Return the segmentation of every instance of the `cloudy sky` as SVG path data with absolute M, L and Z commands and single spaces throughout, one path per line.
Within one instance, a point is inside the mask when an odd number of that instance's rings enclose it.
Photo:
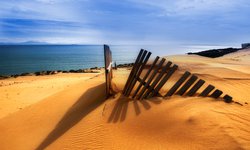
M 168 43 L 175 44 L 206 45 L 238 45 L 243 42 L 250 42 L 250 0 L 153 0 L 0 0 L 0 42 L 15 42 L 36 41 L 52 43 L 77 44 L 101 44 L 105 43 L 112 44 L 164 44 Z

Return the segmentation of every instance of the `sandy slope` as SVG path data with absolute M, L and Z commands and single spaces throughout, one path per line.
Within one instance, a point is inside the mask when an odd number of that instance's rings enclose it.
M 225 92 L 233 96 L 235 101 L 240 102 L 243 106 L 234 103 L 227 104 L 220 100 L 216 100 L 209 98 L 174 96 L 168 99 L 154 98 L 143 101 L 135 101 L 118 94 L 104 102 L 104 76 L 102 75 L 86 80 L 79 80 L 66 89 L 60 91 L 41 100 L 35 102 L 31 105 L 1 119 L 0 120 L 0 149 L 53 149 L 163 149 L 250 149 L 250 105 L 245 103 L 250 103 L 250 73 L 245 69 L 250 69 L 250 66 L 245 58 L 250 52 L 245 52 L 244 57 L 240 54 L 236 53 L 229 56 L 216 59 L 212 59 L 195 56 L 169 56 L 168 59 L 178 64 L 180 68 L 173 78 L 168 82 L 160 92 L 164 93 L 172 86 L 174 79 L 181 75 L 180 72 L 188 70 L 196 74 L 201 78 L 221 89 Z M 122 90 L 129 72 L 127 69 L 120 69 L 114 73 L 113 88 L 118 92 Z M 237 56 L 240 61 L 233 59 Z
M 0 120 L 0 128 L 1 132 L 0 139 L 1 143 L 0 145 L 1 149 L 35 149 L 44 139 L 49 133 L 55 129 L 54 133 L 49 137 L 47 141 L 41 147 L 59 137 L 65 132 L 76 124 L 96 106 L 95 104 L 101 103 L 104 99 L 104 80 L 95 76 L 96 80 L 79 81 L 79 82 L 67 89 L 50 96 L 38 102 Z
M 29 105 L 37 102 L 43 99 L 60 91 L 65 90 L 75 84 L 93 77 L 97 75 L 97 74 L 90 73 L 78 74 L 73 74 L 69 73 L 67 74 L 61 74 L 46 76 L 27 76 L 15 78 L 12 78 L 4 80 L 0 80 L 0 96 L 1 94 L 0 103 L 0 118 L 1 118 L 9 114 L 19 110 Z

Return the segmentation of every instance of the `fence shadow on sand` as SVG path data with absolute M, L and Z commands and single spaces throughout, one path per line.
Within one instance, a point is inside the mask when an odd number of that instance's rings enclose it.
M 141 112 L 141 109 L 149 110 L 152 106 L 152 104 L 159 104 L 163 101 L 158 99 L 156 100 L 141 100 L 131 99 L 125 96 L 121 95 L 120 95 L 118 99 L 116 101 L 113 107 L 112 111 L 109 116 L 108 121 L 108 123 L 112 123 L 123 122 L 126 118 L 126 114 L 127 116 L 128 109 L 134 109 L 134 112 L 137 117 Z
M 51 144 L 66 132 L 80 121 L 88 114 L 104 102 L 105 98 L 105 85 L 104 83 L 92 88 L 91 88 L 84 93 L 77 101 L 77 102 L 72 105 L 65 114 L 62 118 L 57 124 L 56 126 L 47 136 L 40 144 L 36 149 L 37 150 L 42 150 L 44 149 Z

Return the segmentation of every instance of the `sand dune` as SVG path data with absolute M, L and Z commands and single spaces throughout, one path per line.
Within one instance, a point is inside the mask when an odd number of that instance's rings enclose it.
M 97 79 L 93 81 L 82 81 L 65 90 L 48 97 L 43 100 L 15 113 L 4 118 L 0 120 L 0 124 L 1 134 L 0 138 L 1 144 L 1 149 L 34 149 L 40 145 L 39 149 L 42 149 L 52 142 L 58 138 L 65 132 L 75 125 L 79 121 L 92 109 L 98 104 L 104 100 L 104 91 L 101 89 L 104 89 L 104 79 L 96 77 Z
M 68 87 L 55 92 L 46 97 L 36 100 L 34 95 L 29 98 L 35 100 L 24 108 L 13 113 L 0 119 L 0 149 L 4 150 L 15 149 L 21 150 L 38 149 L 150 149 L 246 149 L 250 149 L 250 105 L 250 73 L 244 69 L 250 68 L 250 64 L 246 62 L 245 55 L 250 54 L 247 50 L 243 55 L 236 53 L 219 58 L 213 59 L 196 56 L 178 55 L 165 57 L 180 66 L 179 70 L 163 88 L 160 92 L 164 94 L 174 83 L 174 79 L 181 75 L 181 72 L 188 70 L 196 74 L 201 78 L 206 80 L 206 84 L 212 84 L 227 93 L 233 96 L 235 101 L 239 102 L 242 106 L 236 103 L 227 104 L 220 100 L 215 100 L 211 98 L 189 97 L 174 96 L 166 99 L 158 98 L 152 98 L 148 100 L 140 101 L 133 100 L 120 94 L 126 81 L 129 72 L 128 68 L 119 69 L 114 72 L 113 87 L 117 94 L 105 101 L 104 98 L 104 76 L 101 74 L 95 77 L 89 77 L 82 79 L 67 82 L 72 84 Z M 239 57 L 240 61 L 234 61 L 235 57 Z M 30 87 L 29 92 L 33 91 Z
M 65 90 L 73 85 L 77 83 L 91 78 L 99 74 L 88 73 L 80 74 L 73 74 L 69 73 L 67 74 L 59 74 L 51 76 L 29 76 L 14 78 L 12 78 L 4 80 L 0 80 L 0 93 L 1 97 L 0 102 L 1 104 L 0 109 L 1 113 L 0 114 L 0 118 L 1 118 L 9 114 L 22 109 L 27 106 L 31 104 L 36 103 L 41 100 L 60 91 Z

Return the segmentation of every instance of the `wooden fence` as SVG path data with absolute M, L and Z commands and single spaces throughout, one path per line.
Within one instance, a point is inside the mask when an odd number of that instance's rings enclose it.
M 160 95 L 159 92 L 161 89 L 170 78 L 178 69 L 178 65 L 174 64 L 168 60 L 167 63 L 165 58 L 161 58 L 157 56 L 148 69 L 144 75 L 141 75 L 152 53 L 142 49 L 139 53 L 125 85 L 123 91 L 123 95 L 127 96 L 127 97 L 131 96 L 133 98 L 140 99 L 144 99 L 149 98 L 155 96 L 169 97 L 175 94 L 183 96 L 194 96 L 200 88 L 204 85 L 205 81 L 201 79 L 187 71 L 182 75 L 168 91 L 165 95 Z M 209 96 L 217 99 L 224 93 L 220 90 L 215 88 L 216 87 L 210 84 L 198 95 L 202 97 L 207 97 Z M 226 94 L 223 98 L 225 102 L 229 103 L 232 102 L 232 97 Z M 130 93 L 134 90 L 134 93 Z
M 106 98 L 108 98 L 111 94 L 111 89 L 112 73 L 112 53 L 108 45 L 104 45 L 104 56 L 105 66 L 105 70 L 106 86 Z

